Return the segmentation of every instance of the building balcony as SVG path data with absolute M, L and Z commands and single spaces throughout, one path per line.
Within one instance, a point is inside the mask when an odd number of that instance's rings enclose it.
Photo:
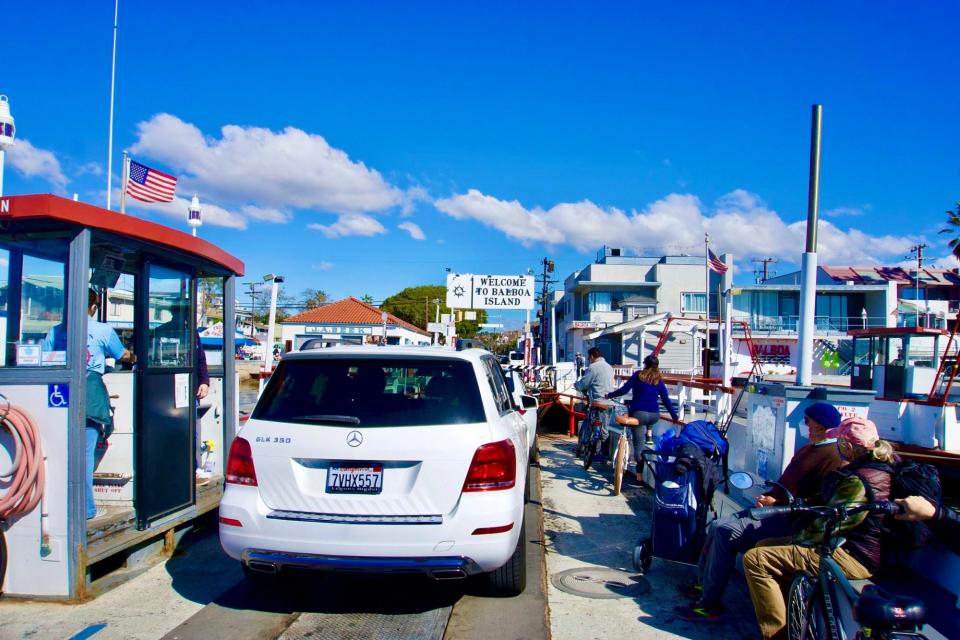
M 856 316 L 850 317 L 824 316 L 814 316 L 814 329 L 817 334 L 846 335 L 848 331 L 854 329 L 887 327 L 887 318 L 881 316 L 873 317 Z M 741 318 L 734 317 L 735 323 L 746 321 L 752 334 L 756 336 L 769 337 L 773 336 L 796 337 L 799 329 L 799 315 L 773 317 Z M 735 324 L 733 330 L 742 332 L 742 325 Z

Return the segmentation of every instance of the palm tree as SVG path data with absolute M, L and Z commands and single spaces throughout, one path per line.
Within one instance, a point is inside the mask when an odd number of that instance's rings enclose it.
M 960 201 L 958 201 L 953 210 L 947 210 L 947 227 L 941 229 L 939 233 L 950 233 L 955 235 L 949 241 L 949 245 L 954 256 L 960 259 Z

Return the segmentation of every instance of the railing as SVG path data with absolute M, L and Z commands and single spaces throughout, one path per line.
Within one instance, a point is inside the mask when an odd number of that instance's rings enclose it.
M 849 317 L 829 316 L 814 316 L 814 327 L 816 331 L 845 333 L 852 329 L 875 328 L 887 326 L 887 319 L 881 316 L 877 317 L 853 316 Z M 799 316 L 795 315 L 790 316 L 741 318 L 737 317 L 736 319 L 748 322 L 751 331 L 758 333 L 797 333 L 799 328 Z M 735 331 L 739 328 L 734 326 Z

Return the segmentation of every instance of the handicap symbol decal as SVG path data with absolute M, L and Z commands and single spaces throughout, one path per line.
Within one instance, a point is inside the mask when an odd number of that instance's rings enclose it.
M 64 408 L 69 407 L 69 386 L 66 384 L 52 384 L 48 386 L 48 407 L 53 408 Z

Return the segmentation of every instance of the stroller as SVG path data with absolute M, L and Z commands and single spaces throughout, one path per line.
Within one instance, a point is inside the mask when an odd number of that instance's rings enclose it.
M 646 573 L 654 556 L 661 559 L 693 564 L 697 562 L 705 539 L 707 519 L 716 487 L 722 478 L 728 444 L 714 424 L 706 421 L 696 421 L 687 424 L 678 436 L 670 430 L 658 439 L 656 449 L 642 451 L 641 456 L 652 472 L 655 483 L 655 496 L 650 535 L 639 539 L 633 551 L 633 563 L 637 571 Z

